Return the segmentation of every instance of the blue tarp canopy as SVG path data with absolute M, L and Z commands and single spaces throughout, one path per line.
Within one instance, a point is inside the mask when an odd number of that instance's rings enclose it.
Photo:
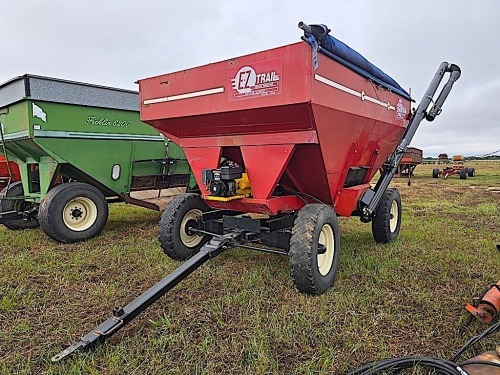
M 325 55 L 333 59 L 361 75 L 389 89 L 410 100 L 410 96 L 396 81 L 376 66 L 370 62 L 359 53 L 341 41 L 326 33 L 330 30 L 324 25 L 311 25 L 314 31 L 320 29 L 324 30 L 324 34 L 318 37 L 317 33 L 311 34 L 305 33 L 305 40 L 312 45 L 315 42 L 310 38 L 314 38 L 319 46 L 318 50 Z

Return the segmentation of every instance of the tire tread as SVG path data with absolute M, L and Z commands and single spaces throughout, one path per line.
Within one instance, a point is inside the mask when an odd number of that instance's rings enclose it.
M 338 224 L 335 213 L 332 208 L 323 204 L 308 204 L 298 212 L 292 231 L 290 242 L 290 255 L 291 275 L 298 290 L 310 294 L 323 294 L 333 284 L 336 274 L 340 249 Z M 330 216 L 332 228 L 334 232 L 335 252 L 331 271 L 328 275 L 322 276 L 317 268 L 317 245 L 315 242 L 315 231 L 318 230 L 318 223 L 326 216 Z
M 159 226 L 158 236 L 163 252 L 172 259 L 179 261 L 186 259 L 198 252 L 201 247 L 209 240 L 209 236 L 205 236 L 204 240 L 198 245 L 192 249 L 190 249 L 183 245 L 178 233 L 177 232 L 177 227 L 182 219 L 188 206 L 188 211 L 192 208 L 198 208 L 205 212 L 208 208 L 199 195 L 194 193 L 184 193 L 173 198 L 162 213 Z
M 388 188 L 382 197 L 375 215 L 372 220 L 372 233 L 374 238 L 377 243 L 387 243 L 396 239 L 399 234 L 401 223 L 401 198 L 399 192 L 396 188 Z M 395 199 L 397 200 L 399 213 L 398 218 L 398 223 L 395 231 L 391 234 L 390 227 L 390 214 L 392 203 Z

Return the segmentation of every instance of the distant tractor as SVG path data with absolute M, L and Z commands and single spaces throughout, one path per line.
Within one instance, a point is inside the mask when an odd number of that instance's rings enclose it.
M 433 178 L 438 178 L 442 175 L 445 179 L 451 175 L 459 175 L 460 179 L 465 179 L 468 177 L 475 177 L 475 168 L 467 167 L 464 164 L 465 158 L 461 155 L 455 155 L 452 159 L 455 165 L 447 167 L 445 167 L 442 169 L 434 168 L 432 174 Z M 442 155 L 447 155 L 445 154 L 439 154 L 438 158 Z
M 438 155 L 438 164 L 448 164 L 449 162 L 448 154 L 444 153 L 442 153 Z

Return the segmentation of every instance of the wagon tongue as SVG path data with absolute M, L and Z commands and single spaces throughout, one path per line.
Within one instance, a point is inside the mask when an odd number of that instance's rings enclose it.
M 51 358 L 52 361 L 58 361 L 71 354 L 76 351 L 86 349 L 90 349 L 106 339 L 108 337 L 119 329 L 125 324 L 123 320 L 118 317 L 113 317 L 108 319 L 102 323 L 94 330 L 90 332 L 86 335 L 82 337 L 80 341 L 70 346 L 56 355 Z
M 236 230 L 214 238 L 201 248 L 199 252 L 141 295 L 124 307 L 115 307 L 113 310 L 113 317 L 109 318 L 83 337 L 78 341 L 56 355 L 52 357 L 52 361 L 56 362 L 79 350 L 90 349 L 103 342 L 109 337 L 127 324 L 153 303 L 184 279 L 208 260 L 218 255 L 224 250 L 226 245 L 235 240 L 244 233 Z

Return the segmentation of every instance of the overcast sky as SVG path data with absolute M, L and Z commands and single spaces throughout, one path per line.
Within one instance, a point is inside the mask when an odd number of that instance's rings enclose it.
M 424 156 L 435 156 L 440 153 L 471 155 L 481 155 L 500 149 L 500 46 L 500 1 L 432 0 L 405 1 L 393 0 L 256 1 L 190 0 L 174 1 L 162 0 L 70 1 L 66 0 L 24 1 L 0 0 L 2 19 L 0 26 L 0 82 L 27 73 L 137 90 L 136 80 L 233 57 L 298 41 L 302 33 L 297 27 L 298 22 L 327 24 L 332 30 L 331 34 L 346 43 L 394 78 L 419 102 L 440 63 L 446 61 L 458 64 L 462 69 L 462 76 L 455 86 L 443 108 L 443 113 L 432 123 L 423 122 L 411 145 L 424 149 Z

